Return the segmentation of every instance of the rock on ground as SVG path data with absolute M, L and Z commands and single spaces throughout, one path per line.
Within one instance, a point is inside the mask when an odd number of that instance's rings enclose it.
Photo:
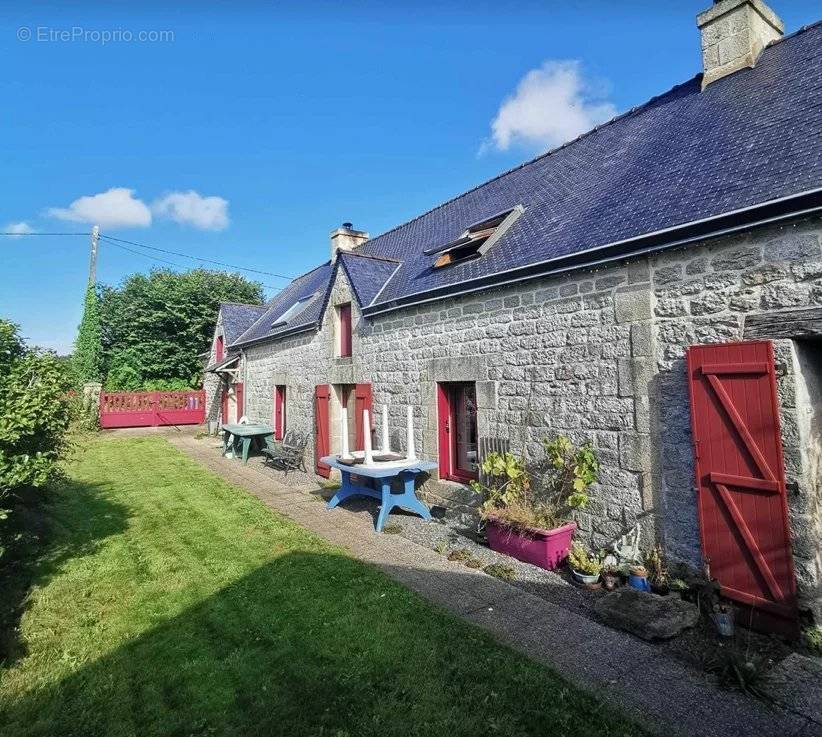
M 698 607 L 675 596 L 665 597 L 639 591 L 630 587 L 625 586 L 607 595 L 595 603 L 594 608 L 597 614 L 609 625 L 625 630 L 645 640 L 667 639 L 675 636 L 687 628 L 692 627 L 697 623 L 699 616 Z
M 776 666 L 769 676 L 766 688 L 769 694 L 775 701 L 822 725 L 822 658 L 808 657 L 794 652 Z

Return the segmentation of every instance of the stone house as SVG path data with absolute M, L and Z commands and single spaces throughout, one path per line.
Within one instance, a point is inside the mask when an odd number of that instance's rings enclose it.
M 373 239 L 347 223 L 331 233 L 331 259 L 298 278 L 263 308 L 225 304 L 220 310 L 206 383 L 214 416 L 230 420 L 239 415 L 312 434 L 312 458 L 339 451 L 340 407 L 356 419 L 362 407 L 388 405 L 394 448 L 402 448 L 406 405 L 414 407 L 417 454 L 440 464 L 424 491 L 452 508 L 465 509 L 478 503 L 465 482 L 476 474 L 479 438 L 505 438 L 514 450 L 538 458 L 543 438 L 559 433 L 593 442 L 601 462 L 600 483 L 579 522 L 581 534 L 595 545 L 607 544 L 640 519 L 647 536 L 659 539 L 670 556 L 700 567 L 705 557 L 700 517 L 686 351 L 690 345 L 772 340 L 785 478 L 780 491 L 787 498 L 788 552 L 796 576 L 799 607 L 822 621 L 822 478 L 820 471 L 822 404 L 822 23 L 783 37 L 782 21 L 760 0 L 721 0 L 699 16 L 704 70 L 694 78 L 574 140 Z M 740 564 L 760 575 L 755 558 L 770 555 L 748 546 Z M 328 426 L 318 426 L 316 403 L 327 403 Z M 361 421 L 350 429 L 360 443 L 364 431 Z M 372 429 L 380 437 L 380 412 Z

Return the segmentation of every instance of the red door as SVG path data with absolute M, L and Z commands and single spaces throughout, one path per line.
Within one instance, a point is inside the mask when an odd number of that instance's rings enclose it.
M 687 354 L 700 526 L 703 554 L 710 566 L 711 576 L 719 582 L 724 596 L 754 608 L 755 612 L 765 614 L 759 621 L 765 627 L 780 628 L 796 620 L 795 580 L 791 548 L 772 343 L 765 341 L 690 347 Z
M 236 414 L 236 420 L 238 423 L 244 414 L 244 387 L 243 383 L 236 383 L 235 386 Z
M 340 357 L 352 357 L 352 320 L 351 303 L 342 305 L 338 308 L 339 312 L 340 332 Z
M 439 471 L 440 477 L 463 482 L 478 478 L 478 452 L 476 391 L 474 383 L 438 383 L 438 419 Z
M 275 439 L 282 440 L 284 435 L 285 423 L 285 405 L 286 387 L 281 385 L 275 386 L 274 395 L 274 431 Z
M 372 397 L 372 388 L 371 384 L 356 384 L 355 389 L 355 450 L 364 450 L 363 411 L 368 409 L 370 427 L 368 431 L 372 432 L 375 425 L 373 414 Z
M 317 385 L 315 391 L 315 469 L 317 474 L 326 478 L 330 477 L 330 467 L 319 460 L 323 457 L 330 455 L 329 411 L 330 397 L 330 386 L 326 385 Z

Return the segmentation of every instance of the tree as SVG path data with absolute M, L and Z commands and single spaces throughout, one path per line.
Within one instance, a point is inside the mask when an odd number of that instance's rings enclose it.
M 90 382 L 99 382 L 102 377 L 102 363 L 103 359 L 101 337 L 100 315 L 96 288 L 90 284 L 87 289 L 84 305 L 83 316 L 79 327 L 72 360 L 72 366 L 76 382 L 79 387 Z
M 0 558 L 8 542 L 8 525 L 6 521 L 13 498 L 28 490 L 41 488 L 58 474 L 60 460 L 66 446 L 66 435 L 70 420 L 70 403 L 69 394 L 72 384 L 71 373 L 67 364 L 52 353 L 27 348 L 19 335 L 18 326 L 0 318 Z
M 262 286 L 239 275 L 201 269 L 182 273 L 156 269 L 148 275 L 134 274 L 125 279 L 119 287 L 102 286 L 99 291 L 99 300 L 102 334 L 104 383 L 108 390 L 169 389 L 200 386 L 203 368 L 200 356 L 209 346 L 213 335 L 219 304 L 225 302 L 262 303 Z

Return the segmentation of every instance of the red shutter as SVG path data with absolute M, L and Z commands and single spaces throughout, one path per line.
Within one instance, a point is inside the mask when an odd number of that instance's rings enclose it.
M 235 383 L 235 391 L 237 422 L 241 419 L 244 414 L 244 387 L 243 383 Z
M 330 466 L 319 461 L 322 457 L 330 455 L 329 409 L 330 395 L 330 385 L 317 385 L 315 391 L 315 469 L 317 474 L 326 478 L 330 477 Z
M 364 450 L 363 414 L 363 410 L 369 410 L 370 424 L 369 432 L 373 431 L 375 424 L 373 413 L 372 398 L 372 388 L 371 384 L 356 384 L 355 389 L 355 450 Z
M 218 335 L 216 339 L 215 357 L 217 362 L 222 361 L 224 354 L 224 338 L 222 335 Z
M 781 620 L 781 627 L 796 620 L 795 580 L 791 547 L 772 343 L 767 341 L 690 347 L 687 354 L 700 526 L 703 554 L 710 567 L 712 577 L 719 581 L 723 595 Z M 776 627 L 772 619 L 766 626 Z
M 274 392 L 274 431 L 275 439 L 282 440 L 284 434 L 285 424 L 285 394 L 286 390 L 285 386 L 276 386 Z
M 438 450 L 439 474 L 441 479 L 446 479 L 450 477 L 451 473 L 451 445 L 449 429 L 451 411 L 448 390 L 443 384 L 437 384 L 438 430 Z
M 224 424 L 228 423 L 228 398 L 227 387 L 224 385 L 222 389 L 221 404 L 221 423 Z
M 352 356 L 352 320 L 351 303 L 340 305 L 339 310 L 340 336 L 340 357 L 348 357 Z

